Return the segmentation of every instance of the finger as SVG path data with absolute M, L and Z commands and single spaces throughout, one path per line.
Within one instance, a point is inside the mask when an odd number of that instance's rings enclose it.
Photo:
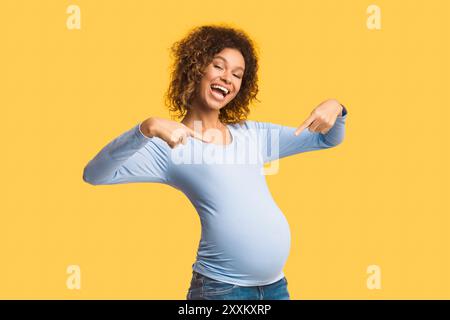
M 174 143 L 174 147 L 178 147 L 177 146 L 182 144 L 186 144 L 185 142 L 186 136 L 185 134 L 181 134 L 176 140 Z
M 187 135 L 183 135 L 181 139 L 181 143 L 184 145 L 186 145 L 187 141 Z
M 171 132 L 169 139 L 169 142 L 168 142 L 171 148 L 175 148 L 176 146 L 182 142 L 183 136 L 187 135 L 186 134 L 185 129 L 181 128 L 177 128 Z
M 195 131 L 187 127 L 186 126 L 189 135 L 195 138 L 206 142 L 210 142 L 211 140 L 210 138 L 206 136 L 201 133 Z
M 302 125 L 297 128 L 295 132 L 296 137 L 297 136 L 306 128 L 315 120 L 315 115 L 312 115 L 306 119 L 302 124 Z
M 181 138 L 184 133 L 184 130 L 180 128 L 178 128 L 171 132 L 171 136 L 170 138 L 173 143 L 177 143 Z
M 322 122 L 318 119 L 315 119 L 317 120 L 313 122 L 309 127 L 310 132 L 316 132 L 318 131 L 317 128 L 324 123 Z
M 317 127 L 316 130 L 316 131 L 321 133 L 324 134 L 328 131 L 329 127 L 326 123 L 323 123 Z

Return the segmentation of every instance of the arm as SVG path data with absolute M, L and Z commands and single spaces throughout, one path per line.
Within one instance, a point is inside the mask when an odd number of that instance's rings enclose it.
M 148 137 L 140 130 L 140 123 L 113 140 L 104 147 L 85 167 L 83 173 L 83 180 L 88 183 L 94 185 L 117 184 L 131 182 L 154 182 L 167 183 L 167 151 L 163 144 L 157 142 L 158 137 Z
M 325 134 L 317 132 L 312 132 L 307 129 L 302 131 L 297 137 L 295 134 L 296 128 L 267 122 L 253 122 L 255 127 L 259 131 L 258 135 L 262 142 L 261 149 L 264 163 L 299 153 L 323 149 L 336 146 L 343 141 L 345 133 L 345 121 L 347 117 L 347 109 L 342 105 L 342 115 L 338 115 L 332 128 Z

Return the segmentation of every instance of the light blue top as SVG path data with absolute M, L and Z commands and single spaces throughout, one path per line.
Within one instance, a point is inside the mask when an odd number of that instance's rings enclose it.
M 172 149 L 165 141 L 157 137 L 148 138 L 140 130 L 140 123 L 113 140 L 102 149 L 84 168 L 83 180 L 93 185 L 100 185 L 139 182 L 157 182 L 169 185 L 184 193 L 196 209 L 200 217 L 202 230 L 196 260 L 192 267 L 195 271 L 213 279 L 242 286 L 260 286 L 273 283 L 284 277 L 283 268 L 290 250 L 290 228 L 284 215 L 274 201 L 268 188 L 263 170 L 264 163 L 295 154 L 333 147 L 343 142 L 347 112 L 344 107 L 343 116 L 338 116 L 334 125 L 326 134 L 313 133 L 306 129 L 298 136 L 294 135 L 296 128 L 265 122 L 247 120 L 242 124 L 233 124 L 227 125 L 232 137 L 231 143 L 226 145 L 209 143 L 189 137 L 186 145 L 181 144 Z

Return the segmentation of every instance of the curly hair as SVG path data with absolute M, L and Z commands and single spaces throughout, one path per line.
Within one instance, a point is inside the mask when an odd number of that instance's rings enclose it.
M 174 43 L 170 49 L 174 60 L 171 69 L 171 78 L 169 87 L 165 95 L 165 104 L 178 119 L 186 114 L 195 96 L 197 87 L 203 75 L 203 71 L 212 61 L 215 55 L 227 47 L 239 50 L 244 57 L 245 68 L 240 89 L 236 97 L 219 111 L 219 120 L 225 124 L 243 122 L 250 112 L 249 105 L 253 100 L 260 102 L 256 97 L 258 90 L 258 79 L 257 75 L 258 67 L 258 57 L 255 43 L 241 30 L 221 24 L 219 25 L 209 25 L 193 28 L 186 37 Z

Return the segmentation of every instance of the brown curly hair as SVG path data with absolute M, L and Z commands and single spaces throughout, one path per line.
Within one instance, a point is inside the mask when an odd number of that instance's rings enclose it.
M 196 89 L 203 75 L 203 71 L 212 61 L 215 55 L 227 47 L 239 50 L 244 57 L 245 68 L 240 89 L 236 97 L 219 111 L 219 120 L 224 123 L 236 123 L 244 121 L 250 112 L 249 105 L 253 100 L 260 102 L 256 97 L 258 90 L 258 79 L 257 75 L 258 67 L 258 57 L 255 43 L 241 30 L 222 24 L 217 25 L 209 25 L 193 28 L 186 37 L 174 43 L 170 49 L 174 61 L 172 67 L 170 84 L 165 96 L 165 103 L 171 112 L 175 113 L 178 119 L 185 115 L 195 96 Z

